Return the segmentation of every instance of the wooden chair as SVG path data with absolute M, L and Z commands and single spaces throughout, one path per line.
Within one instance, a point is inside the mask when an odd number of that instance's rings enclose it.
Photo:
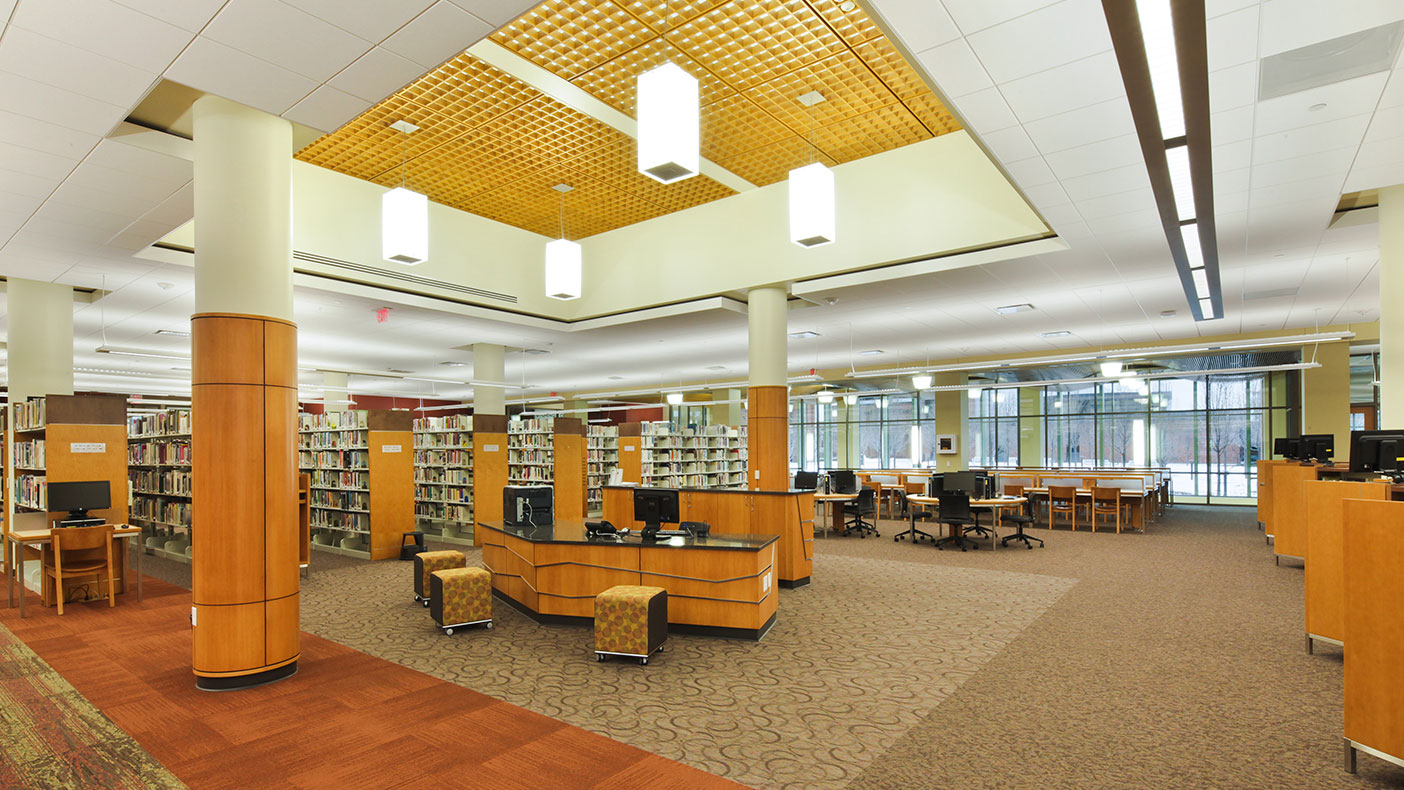
M 100 581 L 105 572 L 107 580 L 109 607 L 115 607 L 115 568 L 113 551 L 114 529 L 112 525 L 71 528 L 56 528 L 52 530 L 51 565 L 46 565 L 43 570 L 45 578 L 53 577 L 59 616 L 63 614 L 65 597 L 64 582 L 66 578 L 92 577 Z
M 1071 521 L 1072 530 L 1076 531 L 1077 521 L 1077 488 L 1073 486 L 1048 486 L 1048 529 L 1052 529 L 1056 514 L 1062 513 L 1068 515 Z
M 1121 533 L 1122 514 L 1121 489 L 1116 487 L 1093 486 L 1092 491 L 1090 520 L 1094 534 L 1096 530 L 1098 516 L 1115 518 L 1116 533 Z

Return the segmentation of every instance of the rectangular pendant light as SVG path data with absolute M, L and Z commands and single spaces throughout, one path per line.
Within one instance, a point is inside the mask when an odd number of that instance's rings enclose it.
M 637 79 L 638 153 L 638 171 L 662 183 L 671 183 L 697 175 L 700 170 L 700 105 L 698 80 L 671 61 L 641 74 Z
M 547 243 L 545 247 L 545 290 L 548 297 L 563 300 L 580 298 L 582 287 L 582 249 L 579 244 L 565 239 L 559 239 Z
M 792 242 L 803 247 L 813 247 L 833 243 L 836 238 L 835 182 L 833 172 L 822 163 L 816 162 L 790 171 L 788 182 L 790 237 Z
M 428 257 L 428 236 L 427 197 L 398 186 L 382 195 L 382 247 L 384 260 L 410 265 L 415 265 L 425 262 Z

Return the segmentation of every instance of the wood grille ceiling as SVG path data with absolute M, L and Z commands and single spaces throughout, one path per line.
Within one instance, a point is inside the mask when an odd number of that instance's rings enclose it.
M 789 170 L 815 159 L 833 166 L 960 129 L 950 113 L 856 3 L 829 0 L 672 0 L 666 42 L 662 36 L 664 0 L 549 0 L 492 36 L 492 41 L 559 76 L 629 116 L 635 116 L 635 79 L 639 73 L 670 59 L 698 78 L 702 89 L 702 155 L 761 187 L 785 179 Z M 386 186 L 399 185 L 403 154 L 407 185 L 436 202 L 548 236 L 560 234 L 560 194 L 549 187 L 564 182 L 576 188 L 565 197 L 567 237 L 577 239 L 733 195 L 734 190 L 703 175 L 665 186 L 636 172 L 635 140 L 610 126 L 551 99 L 529 85 L 464 52 L 297 154 L 301 160 Z M 421 127 L 408 140 L 388 126 L 401 118 Z M 827 100 L 807 111 L 797 97 L 815 89 Z

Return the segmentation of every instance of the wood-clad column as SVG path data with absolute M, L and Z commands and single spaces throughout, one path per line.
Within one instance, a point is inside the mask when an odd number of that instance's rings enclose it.
M 1379 304 L 1397 306 L 1404 297 L 1404 184 L 1379 189 Z M 1392 430 L 1404 427 L 1404 314 L 1397 314 L 1391 309 L 1381 309 L 1379 321 L 1380 353 L 1380 428 Z M 1337 446 L 1337 458 L 1343 457 L 1344 448 Z
M 403 535 L 415 529 L 413 446 L 413 416 L 409 411 L 372 410 L 367 412 L 371 530 L 369 549 L 372 560 L 395 559 L 399 557 Z
M 749 350 L 748 429 L 748 488 L 756 490 L 784 490 L 789 488 L 788 458 L 787 293 L 782 285 L 753 288 L 748 294 Z
M 485 414 L 475 413 L 473 417 L 474 470 L 474 517 L 477 522 L 502 520 L 503 492 L 508 480 L 507 449 L 508 439 L 507 416 L 499 414 Z M 474 524 L 474 545 L 482 546 L 485 533 Z
M 193 669 L 199 688 L 213 690 L 244 688 L 293 675 L 300 653 L 297 458 L 297 335 L 292 319 L 291 214 L 291 125 L 285 120 L 208 95 L 194 103 L 196 312 L 192 319 L 192 387 L 193 521 L 192 594 Z
M 588 470 L 585 419 L 558 417 L 553 422 L 553 486 L 554 514 L 557 519 L 580 520 L 586 517 L 588 491 L 587 478 Z
M 642 423 L 631 422 L 619 424 L 618 449 L 618 467 L 621 471 L 621 482 L 628 483 L 641 483 L 642 462 L 641 454 L 642 438 Z

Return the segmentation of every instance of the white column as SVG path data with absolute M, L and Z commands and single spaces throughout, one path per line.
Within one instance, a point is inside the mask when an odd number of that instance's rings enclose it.
M 1381 307 L 1379 323 L 1381 364 L 1380 377 L 1380 429 L 1404 429 L 1404 315 L 1396 310 L 1404 298 L 1404 185 L 1397 185 L 1379 190 L 1379 248 L 1380 252 L 1379 303 Z
M 53 283 L 11 278 L 7 285 L 8 317 L 8 374 L 10 403 L 18 403 L 31 396 L 73 393 L 73 291 L 70 286 Z
M 352 409 L 351 404 L 343 402 L 351 399 L 347 390 L 349 379 L 348 373 L 329 371 L 322 371 L 322 378 L 324 411 L 342 411 Z M 338 403 L 329 403 L 332 401 L 343 401 Z
M 473 347 L 473 380 L 485 382 L 505 382 L 504 350 L 502 345 L 485 343 L 476 343 Z M 474 414 L 505 415 L 505 388 L 492 386 L 474 386 Z
M 787 386 L 787 292 L 784 286 L 766 286 L 750 289 L 748 296 L 748 316 L 749 386 Z

